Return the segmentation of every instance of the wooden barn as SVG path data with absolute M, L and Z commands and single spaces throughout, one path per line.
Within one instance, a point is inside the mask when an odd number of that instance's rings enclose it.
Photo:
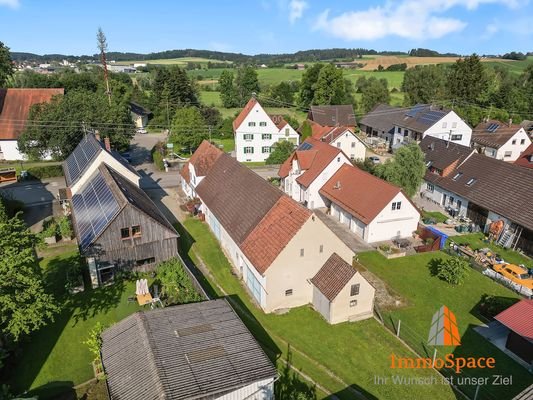
M 148 270 L 156 264 L 178 255 L 178 233 L 144 191 L 129 180 L 104 163 L 101 163 L 72 197 L 71 202 L 72 218 L 81 253 L 87 258 L 93 286 L 105 283 L 113 278 L 115 271 L 120 269 L 135 270 Z

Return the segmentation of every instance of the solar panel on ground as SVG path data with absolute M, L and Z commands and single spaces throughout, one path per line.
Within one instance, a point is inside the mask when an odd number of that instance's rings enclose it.
M 298 150 L 308 150 L 314 147 L 313 146 L 313 145 L 307 142 L 305 142 L 301 144 L 298 148 Z
M 73 206 L 73 211 L 80 241 L 81 248 L 84 249 L 91 243 L 93 239 L 101 233 L 119 210 L 119 204 L 99 171 L 78 193 L 74 195 L 72 200 Z
M 67 184 L 68 186 L 77 181 L 93 159 L 95 158 L 101 148 L 101 145 L 91 133 L 83 138 L 66 160 L 66 171 Z
M 406 116 L 411 117 L 415 117 L 420 111 L 426 107 L 428 107 L 425 105 L 418 104 L 414 106 L 406 113 Z

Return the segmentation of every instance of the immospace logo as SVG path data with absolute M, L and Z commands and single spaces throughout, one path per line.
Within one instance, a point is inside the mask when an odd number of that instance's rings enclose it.
M 495 359 L 492 357 L 457 357 L 452 353 L 445 354 L 444 357 L 437 357 L 435 351 L 435 356 L 432 358 L 399 357 L 391 353 L 390 369 L 424 369 L 431 368 L 440 369 L 445 368 L 454 370 L 454 372 L 459 373 L 465 368 L 472 369 L 491 369 L 495 368 Z M 460 346 L 460 337 L 456 318 L 453 312 L 447 306 L 443 305 L 433 316 L 429 331 L 428 344 L 434 346 Z

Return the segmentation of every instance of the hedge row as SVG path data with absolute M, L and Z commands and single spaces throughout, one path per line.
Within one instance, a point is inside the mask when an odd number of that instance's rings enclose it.
M 55 177 L 59 177 L 64 176 L 63 170 L 61 165 L 49 165 L 47 166 L 31 167 L 26 170 L 30 178 L 41 179 Z

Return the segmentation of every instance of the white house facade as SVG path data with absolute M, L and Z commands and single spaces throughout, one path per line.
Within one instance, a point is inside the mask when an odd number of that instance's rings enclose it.
M 366 146 L 360 138 L 354 133 L 352 129 L 345 127 L 335 127 L 328 130 L 321 129 L 317 129 L 317 134 L 313 134 L 313 138 L 320 140 L 333 146 L 339 149 L 353 161 L 361 161 L 365 159 L 366 155 Z
M 516 161 L 532 142 L 529 136 L 523 127 L 517 124 L 513 125 L 511 120 L 508 124 L 495 120 L 486 120 L 481 123 L 474 129 L 472 138 L 473 146 L 478 152 L 492 158 L 508 162 L 512 162 Z
M 235 138 L 235 154 L 238 161 L 243 162 L 264 162 L 269 156 L 275 143 L 280 141 L 287 140 L 298 146 L 300 137 L 298 133 L 279 115 L 269 115 L 266 112 L 255 98 L 252 98 L 243 109 L 237 118 L 233 121 L 233 126 Z

